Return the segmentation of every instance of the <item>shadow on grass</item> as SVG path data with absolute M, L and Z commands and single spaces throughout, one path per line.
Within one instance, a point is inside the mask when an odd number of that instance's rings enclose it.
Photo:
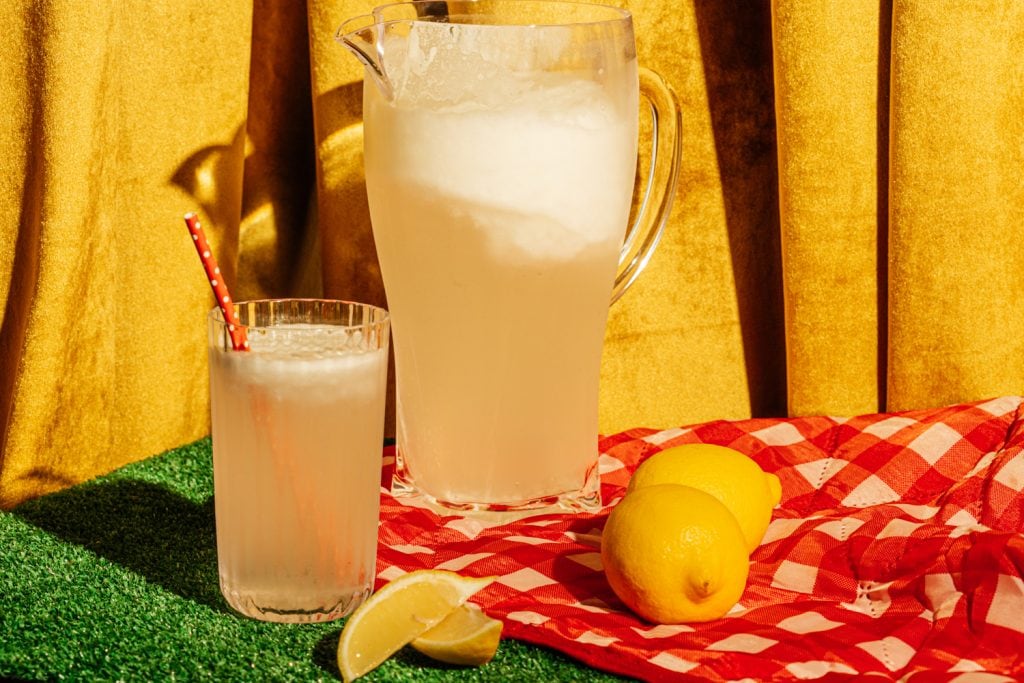
M 340 680 L 341 676 L 337 661 L 337 653 L 341 632 L 340 628 L 324 635 L 316 644 L 312 653 L 312 662 L 331 676 Z M 439 669 L 453 669 L 457 670 L 463 668 L 436 661 L 414 650 L 411 646 L 406 646 L 391 657 L 405 664 L 422 668 Z
M 400 666 L 381 672 L 376 680 L 411 681 L 415 680 L 492 682 L 500 683 L 511 680 L 571 681 L 575 683 L 609 683 L 633 681 L 634 679 L 586 667 L 556 649 L 506 638 L 502 640 L 498 652 L 492 661 L 480 667 L 467 667 L 449 664 L 434 660 L 408 646 L 404 647 L 389 658 Z M 336 658 L 341 629 L 323 635 L 313 650 L 313 662 L 334 679 L 341 680 Z
M 337 661 L 337 651 L 341 633 L 341 628 L 324 635 L 317 643 L 313 650 L 312 657 L 313 662 L 333 678 L 341 680 L 341 676 Z M 444 671 L 469 671 L 469 668 L 445 663 L 434 660 L 418 652 L 410 646 L 405 646 L 397 652 L 390 658 L 411 669 L 421 673 L 425 670 Z
M 217 564 L 213 499 L 197 504 L 158 484 L 136 480 L 94 481 L 26 502 L 11 512 L 19 518 L 67 542 L 79 545 L 95 554 L 141 575 L 149 581 L 185 598 L 223 612 L 231 611 L 220 594 Z
M 323 636 L 315 645 L 312 652 L 312 662 L 334 678 L 340 680 L 341 678 L 340 672 L 337 662 L 337 650 L 341 632 L 340 628 L 331 631 Z

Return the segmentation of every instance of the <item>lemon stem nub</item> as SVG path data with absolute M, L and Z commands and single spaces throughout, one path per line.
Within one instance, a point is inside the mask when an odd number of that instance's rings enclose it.
M 702 571 L 691 577 L 687 591 L 694 602 L 702 602 L 717 592 L 718 581 L 715 581 L 708 571 Z

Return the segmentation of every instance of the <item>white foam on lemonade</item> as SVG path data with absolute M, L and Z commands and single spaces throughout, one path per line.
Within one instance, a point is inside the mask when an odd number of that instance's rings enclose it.
M 311 378 L 319 377 L 321 381 L 312 383 L 332 387 L 343 383 L 345 393 L 371 393 L 377 390 L 376 379 L 385 351 L 378 349 L 367 349 L 362 339 L 362 331 L 335 325 L 318 325 L 301 323 L 257 328 L 250 330 L 247 337 L 250 346 L 247 354 L 232 354 L 224 361 L 239 366 L 241 382 L 265 384 L 279 390 L 292 386 L 301 391 L 309 391 Z
M 438 36 L 440 24 L 416 24 L 407 40 L 392 38 L 385 48 L 386 55 L 400 55 L 387 61 L 389 76 L 397 80 L 394 102 L 376 112 L 382 119 L 373 125 L 407 148 L 387 172 L 403 183 L 443 196 L 457 206 L 487 207 L 474 213 L 497 256 L 569 259 L 587 245 L 621 237 L 625 226 L 623 191 L 633 185 L 637 110 L 619 111 L 600 83 L 567 75 L 509 68 L 508 54 L 520 59 L 522 33 L 502 27 L 448 27 Z M 452 41 L 447 31 L 461 31 L 458 40 Z M 536 49 L 557 50 L 546 42 Z

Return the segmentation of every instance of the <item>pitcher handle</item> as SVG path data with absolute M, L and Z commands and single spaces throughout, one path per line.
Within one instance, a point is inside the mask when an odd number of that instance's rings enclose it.
M 681 162 L 681 113 L 675 93 L 660 75 L 650 69 L 639 67 L 640 94 L 650 103 L 653 128 L 651 159 L 646 188 L 634 222 L 627 233 L 619 257 L 619 271 L 613 286 L 611 302 L 616 302 L 634 282 L 649 262 L 662 236 L 671 211 Z

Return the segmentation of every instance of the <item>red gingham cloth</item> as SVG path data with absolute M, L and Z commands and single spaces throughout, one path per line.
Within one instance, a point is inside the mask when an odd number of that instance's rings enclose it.
M 1021 397 L 1004 397 L 989 401 L 932 410 L 844 418 L 824 417 L 720 421 L 665 431 L 636 429 L 600 440 L 600 468 L 604 508 L 597 514 L 545 515 L 497 526 L 405 506 L 383 492 L 377 587 L 409 570 L 440 567 L 473 576 L 499 575 L 498 580 L 472 598 L 490 615 L 504 621 L 506 636 L 557 649 L 593 667 L 648 680 L 910 680 L 1012 681 L 1024 678 L 1024 434 Z M 724 618 L 706 624 L 653 626 L 632 614 L 614 595 L 603 576 L 597 540 L 609 511 L 622 496 L 630 474 L 641 461 L 660 450 L 691 441 L 735 447 L 781 478 L 783 497 L 761 546 L 753 552 L 747 588 L 738 605 Z M 386 457 L 383 482 L 390 482 L 392 457 Z

